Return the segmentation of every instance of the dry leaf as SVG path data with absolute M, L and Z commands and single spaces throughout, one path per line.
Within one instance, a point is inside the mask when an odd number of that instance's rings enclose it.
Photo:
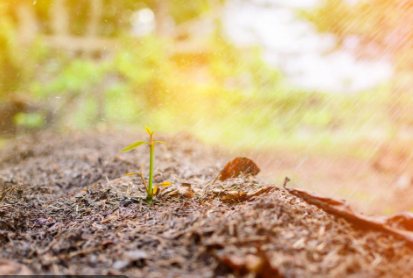
M 409 212 L 402 212 L 390 216 L 385 218 L 386 224 L 392 227 L 406 230 L 413 231 L 413 213 Z
M 248 192 L 247 197 L 248 198 L 249 198 L 261 195 L 262 194 L 267 193 L 276 188 L 271 186 L 269 187 L 260 188 L 252 192 Z
M 247 158 L 243 157 L 237 157 L 232 161 L 228 162 L 224 169 L 220 172 L 219 177 L 220 180 L 223 181 L 230 178 L 234 178 L 239 176 L 242 174 L 255 176 L 256 175 L 260 172 L 260 170 L 256 164 L 251 160 Z
M 182 193 L 183 196 L 187 198 L 194 198 L 196 196 L 193 190 L 192 189 L 191 184 L 187 183 L 183 183 L 182 186 L 184 186 L 186 188 Z
M 174 190 L 169 191 L 162 194 L 163 197 L 178 197 L 179 195 L 179 191 L 178 189 L 174 189 Z
M 244 191 L 240 190 L 241 191 L 232 191 L 222 192 L 221 199 L 221 201 L 226 202 L 232 202 L 242 200 L 246 198 L 247 196 L 247 195 Z

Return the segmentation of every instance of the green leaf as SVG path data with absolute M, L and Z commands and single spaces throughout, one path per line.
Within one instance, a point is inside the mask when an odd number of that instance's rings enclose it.
M 126 176 L 135 175 L 136 174 L 140 174 L 136 172 L 132 172 L 132 173 L 123 174 Z
M 136 148 L 142 145 L 143 144 L 150 144 L 147 142 L 143 141 L 140 141 L 136 142 L 130 145 L 121 151 L 122 152 L 126 152 Z
M 145 125 L 145 129 L 148 134 L 151 135 L 152 131 L 146 126 Z
M 167 187 L 171 185 L 173 184 L 170 182 L 164 182 L 162 183 L 158 186 Z
M 159 143 L 163 144 L 168 145 L 167 143 L 160 141 L 155 141 L 155 143 Z

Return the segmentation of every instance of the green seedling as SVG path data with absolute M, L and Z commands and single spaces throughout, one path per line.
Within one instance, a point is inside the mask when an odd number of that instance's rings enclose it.
M 168 145 L 167 143 L 159 141 L 153 141 L 153 136 L 154 132 L 150 130 L 146 125 L 145 130 L 150 136 L 150 143 L 143 141 L 139 141 L 132 144 L 121 151 L 126 152 L 134 149 L 144 144 L 148 144 L 150 148 L 150 156 L 149 179 L 149 185 L 147 185 L 142 173 L 143 169 L 143 163 L 139 173 L 137 172 L 125 174 L 128 175 L 133 175 L 138 174 L 141 178 L 146 189 L 147 197 L 146 201 L 150 204 L 153 202 L 153 198 L 159 191 L 159 187 L 166 187 L 171 185 L 172 183 L 168 182 L 164 182 L 160 184 L 153 187 L 153 171 L 154 151 L 156 143 L 160 143 L 163 144 Z

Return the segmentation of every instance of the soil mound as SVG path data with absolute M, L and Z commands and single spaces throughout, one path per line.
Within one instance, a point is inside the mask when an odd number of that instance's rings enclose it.
M 123 174 L 138 170 L 143 162 L 148 167 L 148 149 L 142 148 L 121 155 L 119 151 L 132 142 L 142 139 L 146 135 L 97 133 L 62 135 L 49 133 L 20 139 L 0 152 L 0 259 L 12 261 L 16 265 L 23 264 L 35 274 L 122 274 L 132 277 L 376 277 L 413 277 L 413 252 L 406 242 L 379 231 L 359 230 L 342 218 L 333 216 L 280 188 L 273 187 L 258 178 L 245 176 L 221 181 L 215 179 L 222 168 L 231 158 L 203 145 L 187 136 L 158 138 L 169 143 L 169 147 L 161 145 L 155 150 L 155 182 L 172 181 L 175 185 L 166 188 L 151 206 L 144 201 L 143 184 L 136 176 L 124 178 Z

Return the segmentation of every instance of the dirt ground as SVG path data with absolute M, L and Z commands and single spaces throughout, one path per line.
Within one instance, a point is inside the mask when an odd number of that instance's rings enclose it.
M 290 175 L 293 186 L 312 188 L 323 194 L 336 190 L 340 184 L 348 181 L 354 184 L 353 191 L 363 190 L 370 194 L 385 177 L 375 176 L 368 165 L 352 160 L 339 161 L 331 168 L 331 159 L 319 160 L 299 156 L 281 157 L 256 154 L 251 157 L 264 171 L 257 177 L 242 177 L 225 181 L 213 181 L 226 162 L 234 158 L 215 149 L 207 147 L 184 135 L 171 138 L 157 138 L 171 145 L 159 145 L 155 152 L 155 182 L 170 181 L 175 184 L 166 189 L 152 206 L 143 201 L 142 182 L 136 176 L 124 177 L 125 173 L 137 171 L 143 162 L 147 173 L 148 149 L 142 148 L 126 153 L 118 153 L 121 149 L 146 135 L 89 132 L 64 136 L 50 133 L 19 139 L 0 152 L 0 272 L 4 265 L 16 273 L 21 270 L 16 264 L 24 265 L 33 274 L 124 274 L 130 277 L 393 277 L 413 277 L 413 249 L 406 242 L 379 231 L 359 229 L 342 218 L 331 215 L 278 187 L 285 176 Z M 366 205 L 382 202 L 380 198 Z
M 261 168 L 260 176 L 270 182 L 274 182 L 280 184 L 285 176 L 291 177 L 294 182 L 294 186 L 317 192 L 324 196 L 338 198 L 343 198 L 347 200 L 356 211 L 369 215 L 387 215 L 400 212 L 413 210 L 413 187 L 401 188 L 397 186 L 397 175 L 380 172 L 373 167 L 371 160 L 366 160 L 354 158 L 350 154 L 346 157 L 335 157 L 319 155 L 315 156 L 307 155 L 299 153 L 257 153 L 251 152 L 245 154 L 255 161 Z

